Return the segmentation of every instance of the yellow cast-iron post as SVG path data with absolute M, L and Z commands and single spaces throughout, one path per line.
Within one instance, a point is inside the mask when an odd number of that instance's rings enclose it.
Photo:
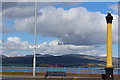
M 107 73 L 102 75 L 103 80 L 114 80 L 113 75 L 113 70 L 114 70 L 112 66 L 112 23 L 113 17 L 109 11 L 107 17 L 106 15 L 107 29 L 107 36 L 106 43 L 107 41 L 106 46 L 107 51 L 106 49 L 107 53 L 106 64 L 105 72 Z
M 106 67 L 108 68 L 112 68 L 112 23 L 107 23 L 107 47 L 106 45 L 107 49 L 107 54 Z

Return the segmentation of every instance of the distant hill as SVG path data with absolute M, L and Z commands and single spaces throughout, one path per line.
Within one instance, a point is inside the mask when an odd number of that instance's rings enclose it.
M 92 67 L 103 67 L 105 66 L 105 62 L 106 58 L 104 57 L 88 56 L 88 55 L 72 54 L 62 55 L 60 56 L 46 55 L 37 54 L 36 61 L 37 59 L 37 65 L 39 66 L 44 64 L 45 66 L 45 64 L 48 65 L 55 65 L 65 67 L 89 67 L 87 66 Z M 3 57 L 3 64 L 26 64 L 30 65 L 31 64 L 32 66 L 33 62 L 33 55 L 26 55 L 28 56 L 20 57 Z M 113 58 L 114 61 L 112 62 L 116 62 L 115 64 L 117 64 L 117 59 L 118 58 Z
M 43 55 L 39 54 L 36 54 L 36 57 L 47 57 L 52 56 L 54 55 L 47 54 Z M 23 56 L 26 57 L 33 57 L 33 55 L 25 55 L 27 56 Z

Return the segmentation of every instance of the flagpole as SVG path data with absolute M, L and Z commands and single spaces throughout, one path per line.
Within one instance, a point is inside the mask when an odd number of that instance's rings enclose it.
M 36 73 L 36 47 L 37 49 L 36 44 L 36 34 L 37 22 L 37 0 L 36 0 L 35 5 L 35 21 L 34 34 L 34 52 L 33 65 L 33 77 L 35 77 Z

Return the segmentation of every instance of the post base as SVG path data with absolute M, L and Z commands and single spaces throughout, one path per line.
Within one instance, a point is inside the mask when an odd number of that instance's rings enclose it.
M 115 69 L 111 68 L 105 68 L 106 74 L 102 74 L 102 76 L 103 80 L 114 80 L 113 75 L 113 70 Z

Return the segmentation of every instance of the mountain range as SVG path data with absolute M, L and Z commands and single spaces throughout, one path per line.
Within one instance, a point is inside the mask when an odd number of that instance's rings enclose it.
M 83 55 L 79 54 L 69 54 L 57 56 L 55 56 L 47 54 L 46 55 L 36 54 L 36 60 L 37 66 L 44 65 L 52 65 L 62 67 L 105 67 L 106 61 L 106 57 L 96 56 Z M 29 55 L 16 57 L 7 57 L 3 55 L 2 54 L 3 58 L 2 56 L 2 61 L 3 65 L 6 64 L 14 64 L 18 65 L 21 64 L 31 65 L 32 67 L 33 61 L 33 55 Z M 116 68 L 118 65 L 118 58 L 113 58 L 113 63 Z

